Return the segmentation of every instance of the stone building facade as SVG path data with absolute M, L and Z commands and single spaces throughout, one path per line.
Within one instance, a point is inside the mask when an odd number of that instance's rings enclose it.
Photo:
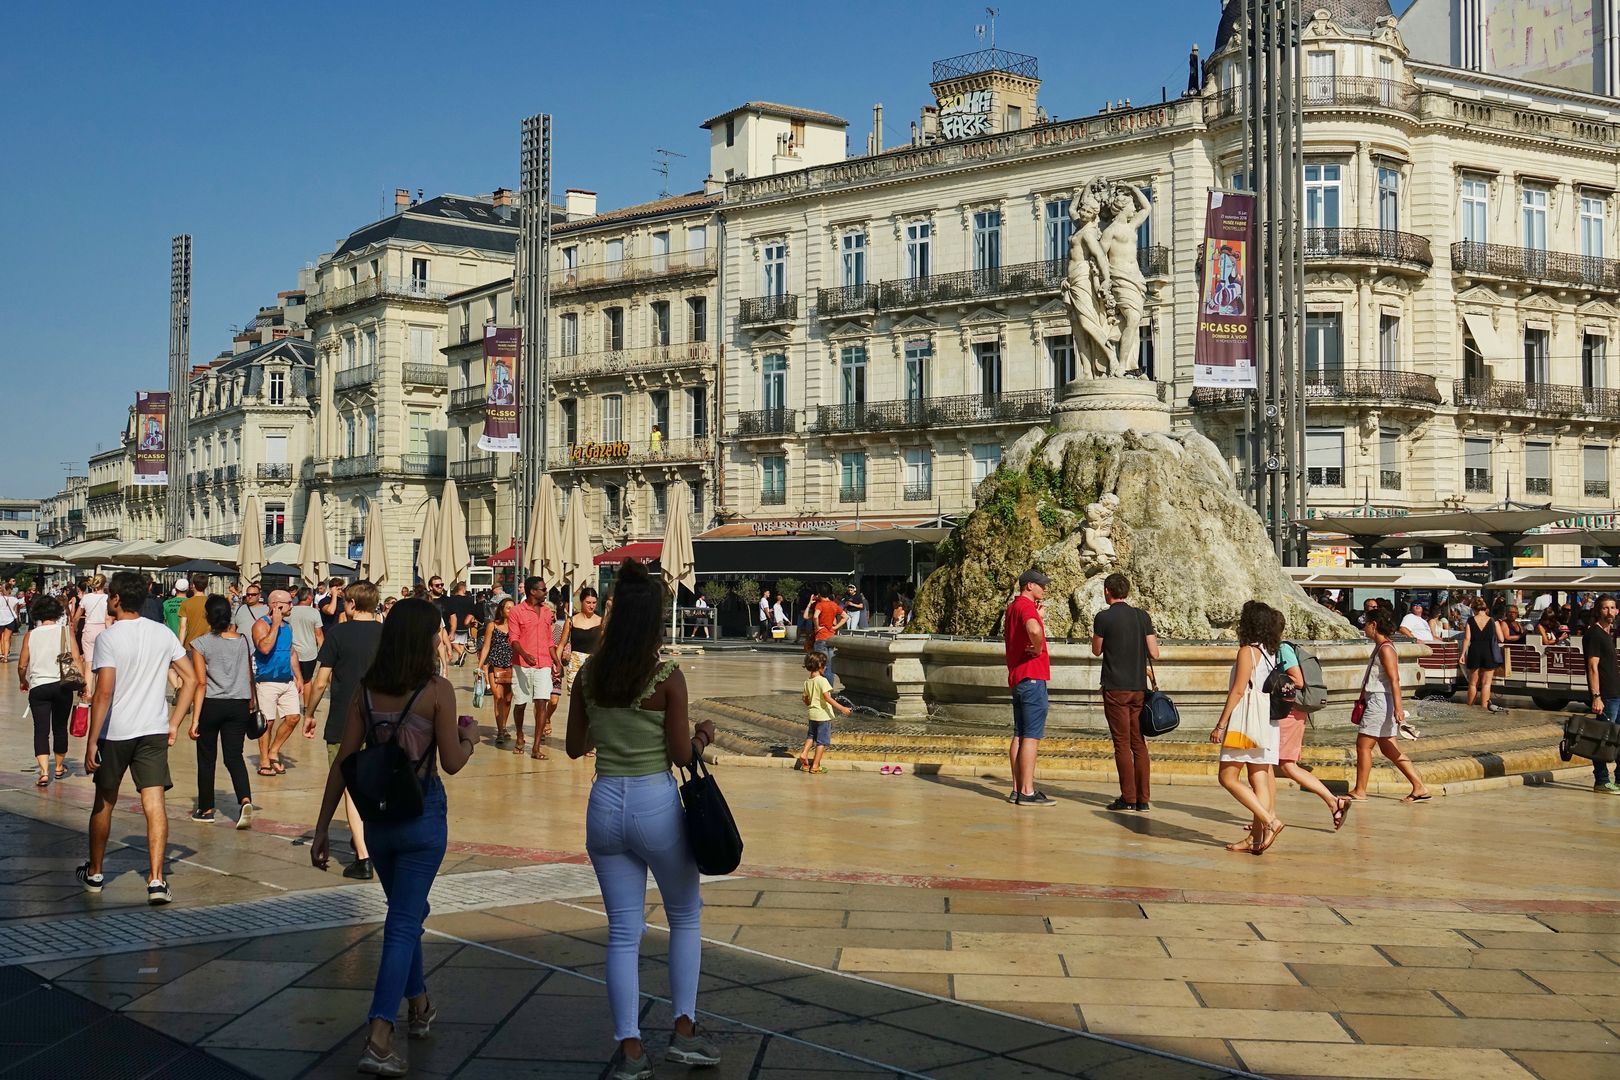
M 84 474 L 67 476 L 61 488 L 54 494 L 41 501 L 40 505 L 38 542 L 50 546 L 59 546 L 85 540 L 87 531 L 86 514 L 88 476 Z
M 312 456 L 302 469 L 302 485 L 321 490 L 332 553 L 348 552 L 361 538 L 366 513 L 383 512 L 390 569 L 408 581 L 427 502 L 438 495 L 445 476 L 449 388 L 444 353 L 450 322 L 448 296 L 512 275 L 518 231 L 511 193 L 500 190 L 488 197 L 440 196 L 421 203 L 400 190 L 393 215 L 355 231 L 318 263 L 307 310 L 315 354 Z
M 891 517 L 967 509 L 975 482 L 994 468 L 1003 447 L 1046 418 L 1070 365 L 1067 317 L 1059 299 L 1071 192 L 1097 176 L 1130 183 L 1152 201 L 1137 247 L 1149 294 L 1140 339 L 1143 361 L 1179 414 L 1213 438 L 1240 474 L 1247 460 L 1243 394 L 1192 389 L 1195 271 L 1207 188 L 1243 186 L 1235 11 L 1228 9 L 1197 93 L 1145 107 L 1114 107 L 1091 117 L 1019 126 L 1000 116 L 990 134 L 960 139 L 922 136 L 906 147 L 765 178 L 734 181 L 725 190 L 724 512 L 733 519 Z M 1612 341 L 1620 331 L 1620 264 L 1613 260 L 1620 168 L 1620 102 L 1603 97 L 1410 59 L 1387 2 L 1323 2 L 1304 30 L 1307 469 L 1313 513 L 1390 512 L 1535 500 L 1586 511 L 1610 510 L 1620 405 Z M 988 85 L 1033 81 L 1002 56 L 985 58 L 979 76 Z

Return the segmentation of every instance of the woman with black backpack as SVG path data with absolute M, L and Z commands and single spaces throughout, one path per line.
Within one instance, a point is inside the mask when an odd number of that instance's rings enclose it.
M 330 857 L 329 826 L 345 787 L 364 821 L 369 854 L 388 901 L 382 953 L 369 1015 L 369 1036 L 357 1069 L 362 1075 L 404 1076 L 409 1065 L 394 1047 L 394 1021 L 402 998 L 408 999 L 409 1036 L 414 1039 L 426 1037 L 436 1013 L 426 991 L 421 944 L 423 924 L 429 912 L 428 895 L 447 848 L 447 802 L 439 770 L 451 775 L 463 769 L 474 749 L 474 729 L 459 727 L 455 692 L 449 681 L 437 674 L 441 618 L 438 608 L 424 599 L 399 601 L 383 626 L 376 656 L 350 707 L 340 747 L 331 768 L 311 849 L 312 865 L 325 870 Z
M 689 724 L 687 684 L 676 663 L 659 661 L 666 604 L 660 584 L 640 564 L 628 559 L 621 567 L 612 593 L 616 607 L 604 620 L 601 639 L 575 678 L 566 734 L 567 756 L 576 760 L 594 749 L 596 774 L 587 808 L 586 847 L 601 888 L 610 929 L 605 979 L 618 1047 L 607 1074 L 608 1080 L 650 1080 L 654 1073 L 640 1035 L 639 946 L 643 931 L 648 870 L 655 876 L 669 929 L 669 977 L 675 1028 L 665 1060 L 690 1066 L 718 1066 L 720 1059 L 714 1044 L 695 1027 L 701 947 L 699 869 L 687 836 L 681 798 L 670 765 L 687 765 L 715 738 L 712 723 Z

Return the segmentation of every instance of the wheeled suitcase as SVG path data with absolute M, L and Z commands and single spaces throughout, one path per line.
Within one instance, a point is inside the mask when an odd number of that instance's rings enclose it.
M 1614 763 L 1620 755 L 1620 724 L 1612 723 L 1595 714 L 1574 714 L 1566 717 L 1564 724 L 1564 734 L 1559 746 L 1560 759 L 1568 761 L 1573 757 L 1586 758 L 1594 762 Z

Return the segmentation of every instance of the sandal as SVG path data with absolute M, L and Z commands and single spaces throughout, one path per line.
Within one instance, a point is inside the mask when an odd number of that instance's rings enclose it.
M 1340 796 L 1337 800 L 1337 804 L 1332 813 L 1333 826 L 1336 832 L 1341 829 L 1354 802 L 1355 801 L 1346 796 Z
M 529 755 L 532 760 L 550 760 L 547 754 L 537 746 L 534 752 Z
M 1432 794 L 1425 791 L 1422 795 L 1410 794 L 1404 797 L 1401 801 L 1404 803 L 1416 803 L 1432 799 Z
M 45 774 L 41 774 L 36 782 L 36 786 L 42 788 L 48 787 L 50 783 L 50 777 Z
M 514 746 L 513 753 L 517 755 L 521 755 L 525 753 L 526 749 L 526 743 L 522 736 L 518 736 Z
M 271 762 L 271 766 L 275 775 L 284 775 L 287 771 L 284 763 L 278 757 Z
M 1252 854 L 1258 855 L 1262 854 L 1272 846 L 1277 838 L 1286 826 L 1280 821 L 1273 827 L 1268 825 L 1263 828 L 1262 833 L 1263 839 L 1257 835 Z
M 66 778 L 68 775 L 68 769 L 64 766 L 59 766 L 55 772 L 55 778 L 59 780 Z
M 1252 822 L 1244 828 L 1245 839 L 1234 843 L 1225 845 L 1225 850 L 1235 853 L 1252 853 L 1254 845 L 1254 826 Z
M 275 769 L 269 765 L 262 765 L 257 768 L 257 774 L 261 776 L 272 776 L 276 775 Z

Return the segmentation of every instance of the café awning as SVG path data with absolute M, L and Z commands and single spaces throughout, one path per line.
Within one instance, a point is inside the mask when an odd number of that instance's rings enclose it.
M 593 563 L 598 566 L 617 566 L 631 559 L 646 562 L 658 559 L 662 549 L 662 541 L 645 541 L 630 543 L 594 556 Z

